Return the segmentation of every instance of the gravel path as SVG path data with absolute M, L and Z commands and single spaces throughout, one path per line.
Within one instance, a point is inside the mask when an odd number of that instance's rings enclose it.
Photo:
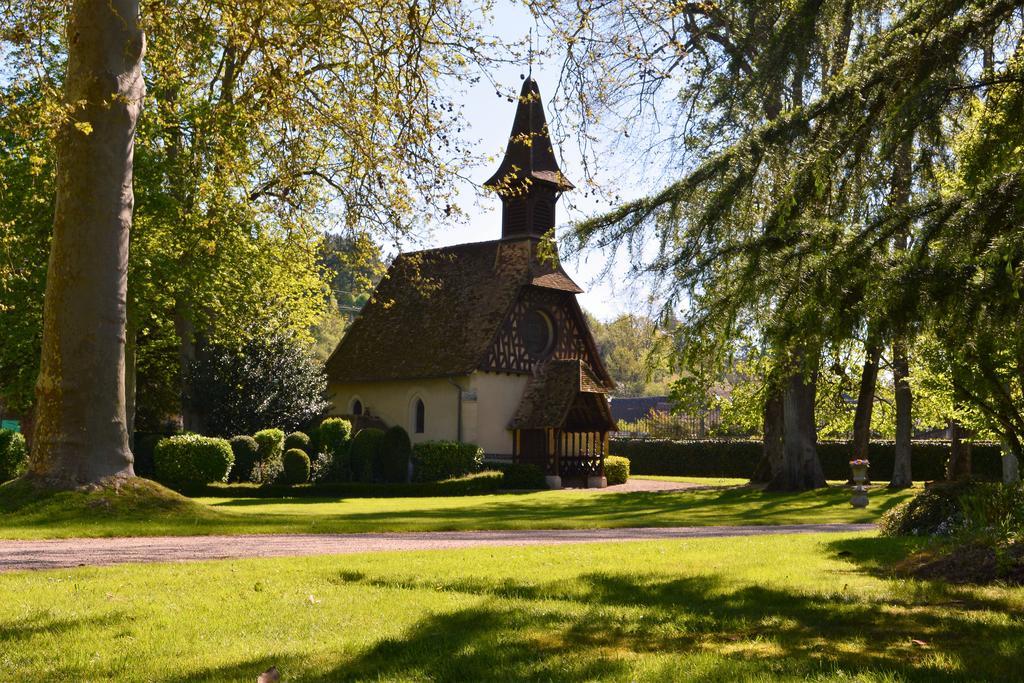
M 709 488 L 706 485 L 688 482 L 674 482 L 630 477 L 625 484 L 618 485 L 595 489 L 572 489 L 576 490 L 583 490 L 594 493 L 614 493 L 647 492 L 676 491 L 691 489 L 700 489 Z
M 358 534 L 304 534 L 168 537 L 142 537 L 24 541 L 0 541 L 0 571 L 34 570 L 136 563 L 171 562 L 244 558 L 325 555 L 386 551 L 399 551 L 498 546 L 550 545 L 615 541 L 634 541 L 804 533 L 869 531 L 875 528 L 873 524 L 803 524 L 768 526 L 726 526 L 560 530 L 515 530 Z

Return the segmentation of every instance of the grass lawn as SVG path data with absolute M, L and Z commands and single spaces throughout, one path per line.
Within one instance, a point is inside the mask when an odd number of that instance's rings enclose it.
M 383 680 L 479 681 L 484 680 L 832 680 L 851 681 L 1018 680 L 1024 649 L 1024 589 L 954 587 L 890 578 L 880 568 L 901 557 L 916 542 L 854 535 L 812 535 L 544 547 L 507 548 L 118 567 L 0 575 L 0 663 L 6 680 L 249 681 L 272 664 L 279 667 L 286 681 Z
M 88 496 L 78 493 L 64 493 L 41 500 L 17 500 L 19 493 L 0 486 L 0 538 L 25 539 L 66 537 L 266 533 L 357 532 L 551 528 L 599 528 L 633 526 L 659 526 L 873 522 L 886 509 L 914 494 L 910 491 L 893 493 L 882 488 L 872 491 L 872 505 L 864 511 L 850 508 L 848 489 L 834 488 L 799 494 L 767 493 L 748 488 L 726 488 L 672 492 L 611 494 L 580 491 L 550 491 L 538 493 L 426 498 L 274 499 L 232 498 L 185 499 L 169 493 L 162 498 L 135 498 L 133 491 Z

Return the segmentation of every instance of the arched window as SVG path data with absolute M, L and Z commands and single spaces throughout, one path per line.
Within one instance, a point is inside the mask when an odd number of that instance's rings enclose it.
M 417 399 L 415 403 L 414 414 L 414 432 L 418 434 L 424 433 L 425 429 L 425 408 L 424 403 L 421 399 Z
M 354 399 L 352 403 L 351 412 L 352 415 L 363 415 L 363 405 L 359 399 Z

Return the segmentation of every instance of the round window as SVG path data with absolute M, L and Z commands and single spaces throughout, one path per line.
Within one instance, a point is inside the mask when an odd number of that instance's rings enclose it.
M 537 310 L 532 310 L 525 316 L 523 327 L 523 337 L 526 350 L 531 356 L 544 356 L 550 352 L 554 344 L 554 329 L 550 318 L 544 312 Z

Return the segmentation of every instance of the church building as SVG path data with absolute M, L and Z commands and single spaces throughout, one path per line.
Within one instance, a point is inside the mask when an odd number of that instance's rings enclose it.
M 541 239 L 554 229 L 556 200 L 573 186 L 558 168 L 536 82 L 528 77 L 523 85 L 505 157 L 485 186 L 497 192 L 503 204 L 500 239 L 400 254 L 328 360 L 327 369 L 333 414 L 406 427 L 413 441 L 456 440 L 481 445 L 488 459 L 537 464 L 547 473 L 549 487 L 567 484 L 603 486 L 607 433 L 614 428 L 606 393 L 614 386 L 602 362 L 575 294 L 583 292 L 559 265 L 550 243 L 542 250 Z

